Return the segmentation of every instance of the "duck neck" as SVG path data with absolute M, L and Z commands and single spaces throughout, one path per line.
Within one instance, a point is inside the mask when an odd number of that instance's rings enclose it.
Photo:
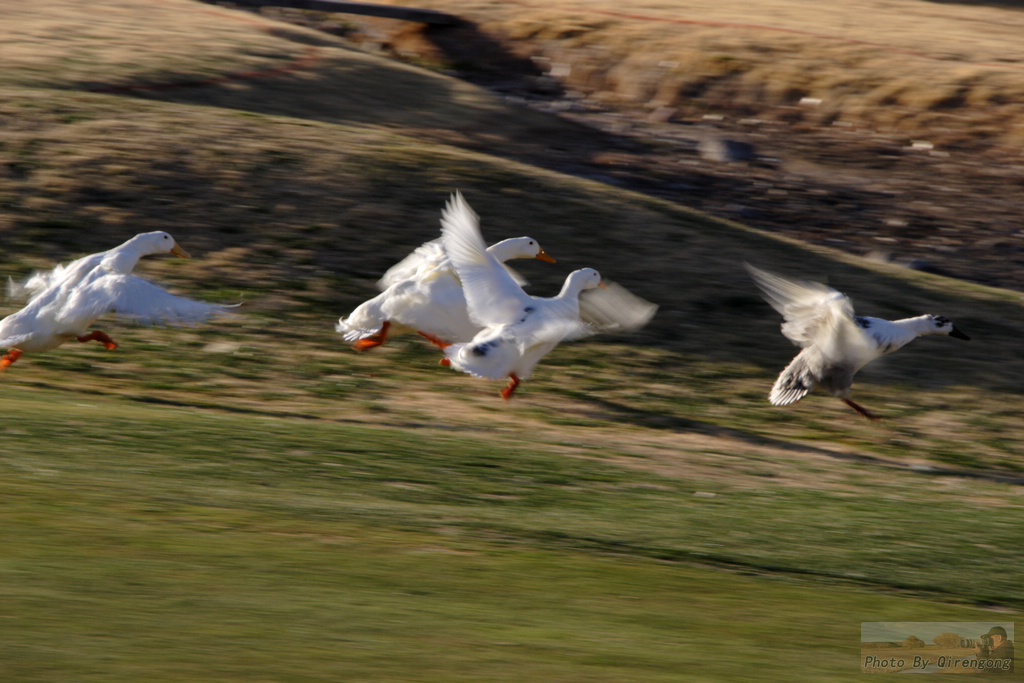
M 487 248 L 487 252 L 500 262 L 503 263 L 507 261 L 518 257 L 519 246 L 515 239 L 506 239 L 494 244 Z
M 579 278 L 570 277 L 566 279 L 561 290 L 556 298 L 563 299 L 570 299 L 577 300 L 579 295 L 583 288 L 583 283 Z
M 925 315 L 891 321 L 889 331 L 890 342 L 894 350 L 899 348 L 920 336 L 935 333 L 935 327 L 929 316 Z
M 873 339 L 880 354 L 886 354 L 897 350 L 919 336 L 916 323 L 911 319 L 892 321 L 878 318 L 866 317 L 857 317 L 857 323 L 864 333 Z
M 143 254 L 135 243 L 139 236 L 108 252 L 101 263 L 101 267 L 118 273 L 122 273 L 126 274 L 131 272 L 137 264 Z
M 909 318 L 893 321 L 897 325 L 901 326 L 914 335 L 914 337 L 932 334 L 942 333 L 936 326 L 933 318 L 928 315 L 922 315 Z

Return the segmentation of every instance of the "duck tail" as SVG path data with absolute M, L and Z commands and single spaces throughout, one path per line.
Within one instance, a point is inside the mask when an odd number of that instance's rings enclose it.
M 807 356 L 807 350 L 804 350 L 794 358 L 791 362 L 780 374 L 769 395 L 769 400 L 772 405 L 787 405 L 797 402 L 802 398 L 818 383 L 818 379 L 811 370 L 811 365 Z
M 387 318 L 380 307 L 380 295 L 361 304 L 346 318 L 340 317 L 335 326 L 335 332 L 344 335 L 344 340 L 353 342 L 366 337 L 381 333 L 383 325 Z

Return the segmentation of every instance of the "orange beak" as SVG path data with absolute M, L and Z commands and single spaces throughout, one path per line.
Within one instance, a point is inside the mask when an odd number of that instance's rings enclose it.
M 608 289 L 608 285 L 603 281 L 605 280 L 601 280 L 598 285 L 599 289 L 600 288 Z
M 191 258 L 190 255 L 175 242 L 175 243 L 170 252 L 170 253 L 182 258 Z
M 547 262 L 555 264 L 556 260 L 548 254 L 541 248 L 540 251 L 535 258 Z

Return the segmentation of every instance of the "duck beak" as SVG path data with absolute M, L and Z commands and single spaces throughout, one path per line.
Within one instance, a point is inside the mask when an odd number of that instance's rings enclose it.
M 556 260 L 548 254 L 541 248 L 539 253 L 537 254 L 535 258 L 543 261 L 555 264 Z
M 172 254 L 178 257 L 185 258 L 191 258 L 190 255 L 175 242 L 175 243 L 170 252 Z
M 602 279 L 597 286 L 604 289 L 608 289 L 608 286 L 603 279 Z
M 950 331 L 949 336 L 960 339 L 965 340 L 970 340 L 970 337 L 957 328 L 958 327 L 953 326 L 952 330 Z

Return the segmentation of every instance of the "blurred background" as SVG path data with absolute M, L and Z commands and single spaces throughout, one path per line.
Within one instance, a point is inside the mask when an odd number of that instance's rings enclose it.
M 240 316 L 193 328 L 146 328 L 101 318 L 120 348 L 73 344 L 23 358 L 1 375 L 0 495 L 0 679 L 15 681 L 629 681 L 856 680 L 860 674 L 860 622 L 1011 622 L 1024 605 L 1019 557 L 1024 451 L 1020 443 L 1022 238 L 1017 201 L 1023 179 L 1024 16 L 1016 4 L 854 0 L 835 7 L 800 0 L 579 2 L 413 0 L 370 11 L 431 10 L 405 19 L 249 3 L 42 0 L 4 12 L 0 77 L 0 273 L 16 280 L 152 230 L 168 230 L 193 259 L 146 258 L 136 272 L 188 298 L 242 304 Z M 532 235 L 558 263 L 516 262 L 533 295 L 555 295 L 568 271 L 588 266 L 660 307 L 645 330 L 558 346 L 509 402 L 497 396 L 501 385 L 438 368 L 436 349 L 410 336 L 358 354 L 334 332 L 334 321 L 377 293 L 376 279 L 419 245 L 438 236 L 440 209 L 457 188 L 477 212 L 487 241 Z M 896 319 L 927 312 L 949 316 L 973 341 L 925 338 L 857 374 L 853 397 L 884 419 L 870 423 L 822 392 L 784 409 L 767 405 L 768 389 L 795 353 L 742 264 L 826 282 L 851 296 L 859 314 Z

